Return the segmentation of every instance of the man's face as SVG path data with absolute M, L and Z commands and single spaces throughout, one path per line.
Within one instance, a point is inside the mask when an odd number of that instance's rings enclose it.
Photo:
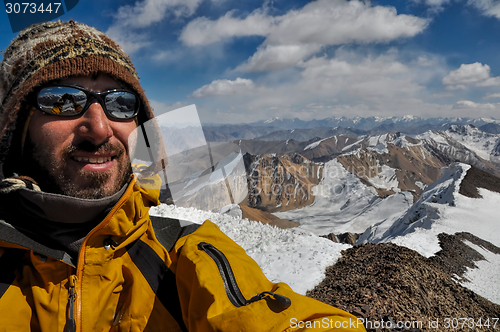
M 129 179 L 131 172 L 128 141 L 128 137 L 136 127 L 135 120 L 117 120 L 108 118 L 98 101 L 95 100 L 84 114 L 77 117 L 65 118 L 46 114 L 38 110 L 34 113 L 28 128 L 29 140 L 25 153 L 31 154 L 29 162 L 30 174 L 40 185 L 42 190 L 80 198 L 94 199 L 109 196 L 117 192 Z M 100 74 L 96 77 L 76 76 L 61 80 L 59 84 L 67 84 L 76 85 L 95 92 L 100 92 L 122 87 L 110 75 Z

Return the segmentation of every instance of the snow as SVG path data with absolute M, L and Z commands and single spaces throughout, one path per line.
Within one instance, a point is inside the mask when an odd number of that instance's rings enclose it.
M 221 230 L 246 250 L 247 254 L 257 262 L 271 282 L 285 282 L 296 292 L 303 294 L 312 289 L 323 280 L 325 276 L 324 272 L 327 267 L 333 265 L 341 256 L 341 251 L 350 248 L 350 245 L 335 243 L 327 239 L 319 237 L 300 229 L 282 229 L 241 218 L 233 215 L 203 211 L 190 208 L 185 208 L 162 204 L 149 210 L 151 215 L 168 217 L 191 221 L 200 224 L 208 219 L 219 226 Z M 235 206 L 229 206 L 220 211 L 232 211 Z
M 486 160 L 490 160 L 490 156 L 493 152 L 493 148 L 494 148 L 498 141 L 500 141 L 500 136 L 484 132 L 477 128 L 469 125 L 461 126 L 456 125 L 452 125 L 450 129 L 446 133 L 452 138 L 470 150 L 474 151 L 478 156 Z
M 424 182 L 419 181 L 415 181 L 415 185 L 416 185 L 422 190 L 424 190 L 426 188 L 426 184 L 422 183 Z
M 268 124 L 276 121 L 279 120 L 279 117 L 276 117 L 269 119 L 263 122 L 266 124 Z
M 440 248 L 438 243 L 437 236 L 441 231 L 432 235 L 424 234 L 420 234 L 422 228 L 430 230 L 435 224 L 442 222 L 442 215 L 440 208 L 445 206 L 456 205 L 455 200 L 458 193 L 460 183 L 470 166 L 457 163 L 445 169 L 441 178 L 429 186 L 421 195 L 415 204 L 410 208 L 398 219 L 393 222 L 388 221 L 376 224 L 367 229 L 362 235 L 358 241 L 359 243 L 370 242 L 393 242 L 408 247 L 417 251 L 427 257 L 434 255 Z M 412 240 L 413 232 L 417 232 L 416 239 Z M 458 231 L 450 232 L 449 228 L 446 232 L 452 234 Z M 425 237 L 425 242 L 421 240 L 421 236 Z
M 449 143 L 447 139 L 440 133 L 432 131 L 428 131 L 424 133 L 419 135 L 414 136 L 416 139 L 425 140 L 441 144 L 448 145 Z
M 325 138 L 318 141 L 310 144 L 305 147 L 303 151 L 316 148 L 320 143 L 332 137 L 327 137 L 329 138 Z
M 377 188 L 390 190 L 399 191 L 399 182 L 396 175 L 395 169 L 385 165 L 380 166 L 378 159 L 377 162 L 377 166 L 380 171 L 374 176 L 369 178 L 369 181 Z
M 151 214 L 193 221 L 199 223 L 209 219 L 218 225 L 222 231 L 243 247 L 246 251 L 260 266 L 268 278 L 274 282 L 286 282 L 298 293 L 304 294 L 322 281 L 326 267 L 333 265 L 341 257 L 341 251 L 352 246 L 344 244 L 339 244 L 317 236 L 333 232 L 337 234 L 345 232 L 363 233 L 358 242 L 391 242 L 415 250 L 427 258 L 441 250 L 437 236 L 441 233 L 454 234 L 458 232 L 467 232 L 500 247 L 500 226 L 497 207 L 500 200 L 500 194 L 479 188 L 479 192 L 483 198 L 478 199 L 466 197 L 458 193 L 461 182 L 470 166 L 458 162 L 443 169 L 441 178 L 427 187 L 415 203 L 411 192 L 400 192 L 383 199 L 378 196 L 374 188 L 366 185 L 356 176 L 350 173 L 335 159 L 324 164 L 323 177 L 319 185 L 313 188 L 314 204 L 299 209 L 275 213 L 280 218 L 300 222 L 300 227 L 292 229 L 281 229 L 242 218 L 241 211 L 237 205 L 226 206 L 217 213 L 165 205 L 151 209 Z M 500 284 L 497 279 L 500 274 L 500 256 L 486 250 L 471 243 L 465 243 L 482 254 L 486 260 L 476 262 L 477 269 L 468 269 L 464 277 L 471 282 L 462 282 L 463 286 L 500 305 Z M 383 169 L 383 183 L 386 187 L 395 174 L 393 169 Z M 446 140 L 444 136 L 434 134 L 427 137 L 440 138 Z M 425 188 L 425 184 L 417 183 L 420 188 Z
M 356 145 L 362 142 L 363 140 L 363 138 L 349 145 L 345 146 L 342 150 L 342 151 L 346 151 L 350 149 Z M 346 137 L 346 141 L 347 143 L 347 139 Z
M 374 151 L 380 154 L 385 153 L 389 153 L 387 146 L 388 134 L 385 134 L 377 136 L 373 136 L 368 139 L 368 145 L 367 149 L 371 151 Z
M 417 202 L 399 220 L 381 222 L 367 229 L 357 242 L 391 242 L 415 250 L 426 257 L 430 257 L 441 250 L 437 236 L 441 233 L 454 234 L 460 232 L 468 232 L 500 248 L 500 224 L 498 220 L 498 209 L 495 208 L 500 200 L 500 193 L 492 192 L 482 188 L 477 188 L 482 198 L 469 198 L 458 193 L 461 182 L 470 166 L 463 164 L 456 164 L 446 169 L 443 176 L 424 191 Z M 480 253 L 488 260 L 476 262 L 478 269 L 470 269 L 467 273 L 470 283 L 466 282 L 461 284 L 496 303 L 500 304 L 500 284 L 498 278 L 500 274 L 500 256 L 481 249 Z
M 280 218 L 300 222 L 299 228 L 305 229 L 318 235 L 323 235 L 331 233 L 353 232 L 360 233 L 374 223 L 388 220 L 392 221 L 398 218 L 411 206 L 413 199 L 410 193 L 406 192 L 392 195 L 385 199 L 380 198 L 373 187 L 365 186 L 358 177 L 350 173 L 335 159 L 326 163 L 323 170 L 323 178 L 319 185 L 313 188 L 313 193 L 315 197 L 315 204 L 299 209 L 273 213 Z
M 462 276 L 471 282 L 461 282 L 462 285 L 489 300 L 500 305 L 500 288 L 498 287 L 500 272 L 500 255 L 491 252 L 480 246 L 478 246 L 468 241 L 462 241 L 467 245 L 481 254 L 486 259 L 475 262 L 476 268 L 472 269 L 467 267 L 467 272 Z

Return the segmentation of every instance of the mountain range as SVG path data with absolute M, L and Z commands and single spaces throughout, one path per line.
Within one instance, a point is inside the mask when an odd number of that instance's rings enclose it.
M 310 122 L 278 119 L 239 126 L 228 125 L 204 128 L 205 138 L 217 134 L 217 140 L 231 140 L 242 150 L 248 192 L 239 205 L 230 205 L 217 212 L 203 212 L 161 205 L 157 213 L 174 217 L 214 221 L 256 260 L 270 279 L 288 282 L 293 289 L 346 310 L 363 319 L 418 320 L 428 323 L 449 315 L 471 314 L 476 321 L 483 315 L 498 317 L 500 300 L 500 224 L 498 203 L 500 199 L 500 146 L 499 121 L 492 119 L 450 118 L 422 119 L 416 117 L 374 118 L 344 118 Z M 428 326 L 414 331 L 448 331 L 444 327 L 434 329 Z M 487 326 L 477 330 L 494 331 L 499 327 Z
M 324 138 L 341 134 L 368 135 L 384 134 L 390 132 L 401 132 L 407 134 L 419 134 L 431 130 L 435 131 L 448 129 L 450 125 L 472 125 L 486 132 L 496 134 L 500 133 L 500 121 L 492 118 L 476 118 L 454 117 L 422 118 L 415 116 L 405 116 L 403 117 L 356 117 L 352 118 L 342 117 L 332 117 L 320 120 L 314 120 L 306 121 L 298 119 L 285 119 L 277 118 L 245 124 L 228 124 L 220 125 L 210 124 L 204 125 L 205 138 L 209 141 L 231 141 L 241 139 L 256 139 L 264 141 L 288 140 L 307 141 L 316 138 Z

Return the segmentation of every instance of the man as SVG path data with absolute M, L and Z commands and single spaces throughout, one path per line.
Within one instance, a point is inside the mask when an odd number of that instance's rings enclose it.
M 364 330 L 357 320 L 346 312 L 297 294 L 283 283 L 273 284 L 267 280 L 258 266 L 243 250 L 208 221 L 201 226 L 190 225 L 182 227 L 178 220 L 150 217 L 147 210 L 158 203 L 159 191 L 143 189 L 131 171 L 130 156 L 135 147 L 129 145 L 128 137 L 136 127 L 153 117 L 135 70 L 128 56 L 106 35 L 84 24 L 60 21 L 37 24 L 22 31 L 5 51 L 0 70 L 0 147 L 2 179 L 0 190 L 0 331 L 258 331 L 327 330 L 331 329 Z M 61 99 L 72 100 L 54 114 L 53 109 Z M 120 105 L 114 104 L 119 97 L 125 101 Z

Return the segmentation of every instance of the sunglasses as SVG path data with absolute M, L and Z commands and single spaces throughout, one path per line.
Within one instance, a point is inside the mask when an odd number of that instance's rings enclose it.
M 43 87 L 37 91 L 36 98 L 38 109 L 48 114 L 66 117 L 72 117 L 82 115 L 90 106 L 94 100 L 98 101 L 102 107 L 106 115 L 110 118 L 122 120 L 135 118 L 139 111 L 141 103 L 139 97 L 134 93 L 130 91 L 122 89 L 114 89 L 102 92 L 96 92 L 90 91 L 78 86 L 68 85 L 55 85 L 51 86 Z

